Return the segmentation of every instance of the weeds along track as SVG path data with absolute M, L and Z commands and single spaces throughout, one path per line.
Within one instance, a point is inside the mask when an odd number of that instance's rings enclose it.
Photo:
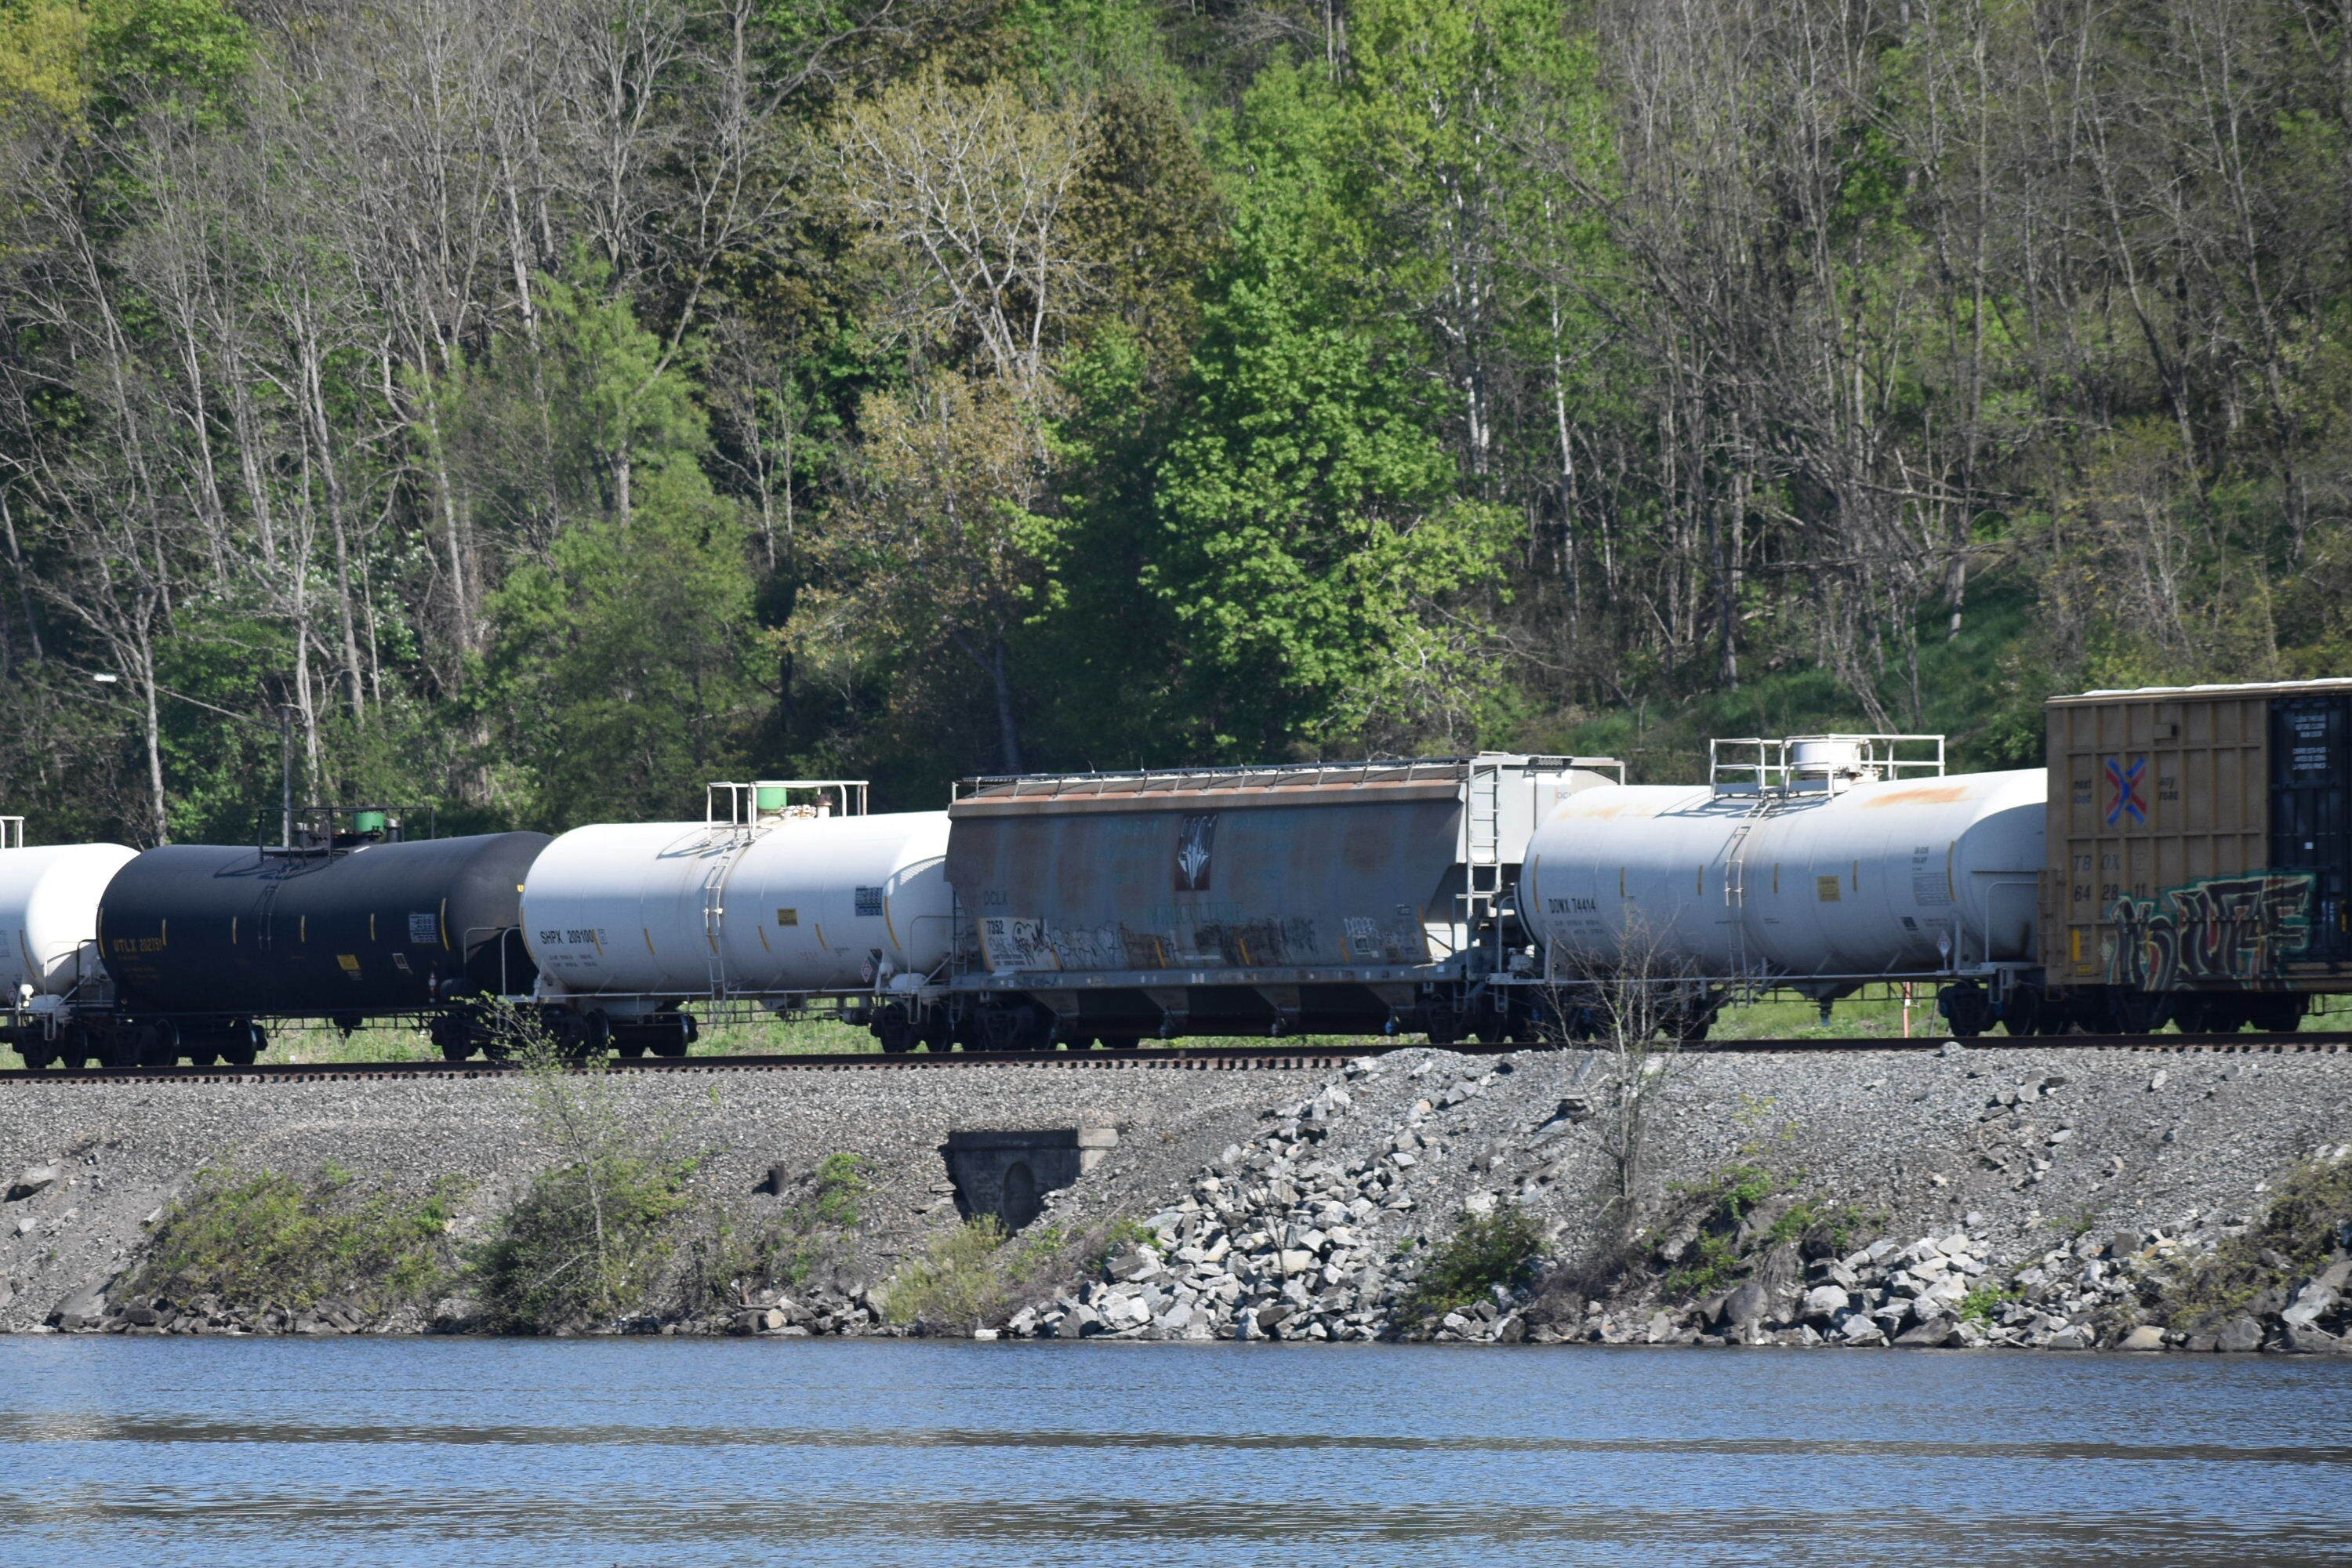
M 1417 1047 L 1417 1041 L 1367 1045 L 1141 1048 L 1129 1051 L 1092 1050 L 929 1054 L 810 1053 L 609 1059 L 604 1067 L 619 1073 L 694 1074 L 1042 1067 L 1077 1070 L 1140 1070 L 1242 1071 L 1335 1068 L 1355 1059 Z M 158 1082 L 263 1084 L 337 1080 L 501 1078 L 525 1069 L 513 1062 L 416 1060 L 243 1066 L 0 1070 L 0 1083 Z M 2333 1054 L 2352 1050 L 2352 1032 L 2126 1036 L 1980 1037 L 1962 1043 L 1964 1051 L 1996 1054 L 2015 1049 L 2126 1050 L 2158 1053 Z M 1933 1052 L 1942 1048 L 1948 1037 L 1930 1036 L 1911 1038 L 1745 1039 L 1685 1043 L 1679 1049 L 1689 1054 L 1844 1054 L 1873 1051 Z M 1469 1057 L 1499 1057 L 1538 1047 L 1512 1043 L 1465 1042 L 1441 1048 Z

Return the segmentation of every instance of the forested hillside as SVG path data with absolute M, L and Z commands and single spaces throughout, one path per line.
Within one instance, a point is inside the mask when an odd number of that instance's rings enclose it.
M 543 826 L 698 809 L 709 777 L 870 773 L 881 805 L 931 805 L 957 773 L 1517 748 L 1618 751 L 1651 777 L 1687 773 L 1706 735 L 1834 725 L 1950 730 L 1970 763 L 2032 761 L 2042 694 L 2084 684 L 2352 673 L 2352 52 L 2343 3 L 1886 0 L 0 0 L 0 685 L 12 722 L 0 808 L 29 815 L 35 839 L 241 837 L 276 800 L 282 721 L 312 799 L 436 802 L 446 824 Z

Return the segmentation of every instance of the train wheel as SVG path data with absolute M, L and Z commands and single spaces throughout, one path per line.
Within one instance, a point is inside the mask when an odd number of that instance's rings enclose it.
M 1937 995 L 1937 1006 L 1955 1037 L 1969 1038 L 1982 1035 L 1993 1022 L 1993 1005 L 1982 986 L 1970 981 L 1942 987 Z
M 248 1024 L 243 1028 L 238 1037 L 220 1050 L 220 1059 L 231 1065 L 250 1067 L 268 1045 L 267 1031 L 258 1025 Z
M 2243 1001 L 2249 1022 L 2258 1030 L 2270 1033 L 2294 1032 L 2298 1029 L 2305 1010 L 2305 998 L 2299 994 L 2258 994 L 2246 996 Z
M 2236 1026 L 2220 1022 L 2222 1008 L 2217 1005 L 2221 999 L 2191 994 L 2176 997 L 2171 1009 L 2171 1021 L 2182 1034 L 2200 1034 L 2224 1031 Z
M 56 1056 L 54 1049 L 45 1041 L 35 1040 L 19 1043 L 17 1048 L 27 1069 L 39 1070 L 47 1068 Z
M 2173 998 L 2157 995 L 2131 988 L 2117 988 L 2110 993 L 2107 1010 L 2109 1026 L 2116 1033 L 2133 1035 L 2151 1034 L 2162 1028 L 2171 1016 Z
M 181 1039 L 176 1026 L 168 1021 L 162 1021 L 151 1026 L 131 1031 L 134 1065 L 161 1068 L 178 1066 L 182 1056 Z
M 915 1041 L 915 1029 L 904 1005 L 893 1003 L 879 1008 L 869 1029 L 883 1053 L 902 1054 L 910 1050 Z
M 2224 1033 L 2236 1032 L 2247 1026 L 2251 1020 L 2251 1013 L 2244 997 L 2215 995 L 2205 998 L 2203 1030 L 2207 1032 Z
M 437 1043 L 445 1061 L 451 1062 L 464 1061 L 471 1057 L 474 1048 L 470 1040 L 460 1038 L 442 1038 Z

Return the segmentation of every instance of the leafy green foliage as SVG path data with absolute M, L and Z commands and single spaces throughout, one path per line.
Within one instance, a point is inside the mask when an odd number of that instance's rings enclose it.
M 1504 531 L 1495 511 L 1452 497 L 1455 470 L 1432 428 L 1423 387 L 1379 340 L 1350 324 L 1351 306 L 1320 244 L 1331 195 L 1312 156 L 1286 141 L 1314 119 L 1318 95 L 1293 77 L 1263 86 L 1251 100 L 1258 167 L 1237 212 L 1231 257 L 1213 273 L 1184 430 L 1171 444 L 1159 478 L 1163 534 L 1143 582 L 1172 609 L 1189 653 L 1184 706 L 1202 716 L 1196 746 L 1223 758 L 1279 754 L 1363 735 L 1409 671 L 1448 664 L 1447 649 L 1424 637 L 1422 607 L 1487 582 L 1496 571 Z
M 933 1239 L 920 1256 L 904 1262 L 880 1292 L 886 1316 L 893 1322 L 971 1329 L 1000 1320 L 1028 1292 L 1028 1286 L 1061 1262 L 1066 1238 L 1050 1226 L 1013 1239 L 994 1215 L 982 1215 Z
M 1982 1325 L 1990 1323 L 1997 1312 L 2006 1304 L 2021 1299 L 2023 1293 L 2016 1285 L 2000 1286 L 1988 1283 L 1977 1286 L 1966 1294 L 1958 1306 L 1957 1312 L 1961 1319 Z
M 826 1157 L 808 1174 L 774 1220 L 747 1233 L 722 1219 L 725 1261 L 719 1268 L 741 1286 L 759 1285 L 793 1290 L 846 1258 L 865 1217 L 863 1202 L 870 1191 L 870 1162 L 854 1153 L 837 1152 Z
M 474 464 L 487 464 L 514 443 L 551 436 L 564 458 L 551 489 L 487 483 L 521 525 L 553 529 L 544 560 L 520 566 L 488 603 L 499 629 L 473 705 L 501 721 L 506 751 L 532 780 L 530 819 L 558 828 L 588 819 L 680 816 L 699 801 L 702 784 L 733 768 L 753 716 L 744 663 L 755 595 L 740 507 L 716 492 L 700 460 L 709 437 L 690 382 L 622 300 L 603 293 L 601 269 L 588 267 L 580 284 L 543 279 L 549 320 L 538 351 L 453 383 L 444 395 L 448 423 Z M 552 382 L 563 421 L 541 430 L 530 386 Z
M 1661 1283 L 1669 1293 L 1700 1298 L 1728 1289 L 1743 1276 L 1758 1255 L 1774 1247 L 1801 1242 L 1823 1257 L 1843 1254 L 1880 1216 L 1813 1195 L 1789 1195 L 1794 1179 L 1754 1163 L 1731 1165 L 1708 1180 L 1676 1189 L 1677 1222 L 1659 1228 L 1693 1232 L 1676 1257 L 1668 1258 L 1654 1246 L 1653 1266 L 1661 1268 Z M 1769 1214 L 1767 1223 L 1753 1223 L 1759 1215 Z
M 1544 1246 L 1541 1227 L 1527 1211 L 1514 1205 L 1503 1205 L 1486 1215 L 1465 1215 L 1452 1235 L 1431 1249 L 1415 1277 L 1412 1290 L 1399 1307 L 1401 1320 L 1430 1322 L 1488 1297 L 1496 1286 L 1514 1289 L 1532 1280 Z
M 466 1184 L 452 1176 L 421 1193 L 382 1183 L 366 1183 L 330 1163 L 306 1180 L 269 1170 L 243 1174 L 215 1168 L 199 1173 L 191 1192 L 173 1203 L 154 1228 L 147 1255 L 120 1294 L 185 1300 L 214 1296 L 230 1311 L 252 1316 L 269 1310 L 303 1311 L 333 1298 L 371 1315 L 430 1302 L 454 1281 L 459 1269 L 446 1228 Z
M 2252 1302 L 2270 1292 L 2284 1292 L 2352 1249 L 2352 1160 L 2314 1160 L 2299 1165 L 2275 1183 L 2268 1206 L 2255 1222 L 2143 1296 L 2149 1318 L 2181 1330 L 2209 1329 L 2247 1310 Z
M 0 6 L 0 310 L 5 310 L 0 671 L 19 730 L 0 788 L 40 838 L 239 836 L 273 797 L 280 707 L 293 708 L 302 795 L 424 799 L 468 827 L 677 813 L 716 772 L 866 773 L 886 805 L 929 805 L 958 773 L 1499 746 L 1625 755 L 1642 778 L 1691 777 L 1711 736 L 1862 728 L 1946 731 L 1963 766 L 2033 766 L 2042 698 L 2067 687 L 2340 673 L 2352 658 L 2350 186 L 2339 37 L 2294 10 L 2158 0 L 2052 33 L 2032 10 L 1697 5 L 1603 15 L 1544 0 L 1374 0 L 1285 12 L 1129 0 L 837 0 L 661 13 L 664 42 L 615 99 L 540 13 L 371 6 L 334 14 L 204 0 L 8 0 Z M 635 37 L 620 9 L 589 0 L 572 37 Z
M 671 1258 L 669 1223 L 690 1206 L 685 1185 L 693 1166 L 610 1151 L 543 1171 L 471 1261 L 485 1325 L 500 1331 L 531 1333 L 629 1318 L 645 1309 Z

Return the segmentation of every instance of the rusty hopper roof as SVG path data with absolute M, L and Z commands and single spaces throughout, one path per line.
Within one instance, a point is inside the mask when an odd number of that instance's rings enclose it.
M 2240 696 L 2288 695 L 2352 689 L 2352 677 L 2336 677 L 2294 681 L 2228 683 L 2099 689 L 2048 698 L 2051 706 L 2124 700 L 2236 695 Z
M 959 782 L 950 818 L 1192 808 L 1225 809 L 1322 804 L 1342 799 L 1362 802 L 1458 799 L 1475 765 L 1541 773 L 1616 763 L 1605 759 L 1488 753 L 1476 758 L 1461 757 L 1080 773 L 974 777 Z

